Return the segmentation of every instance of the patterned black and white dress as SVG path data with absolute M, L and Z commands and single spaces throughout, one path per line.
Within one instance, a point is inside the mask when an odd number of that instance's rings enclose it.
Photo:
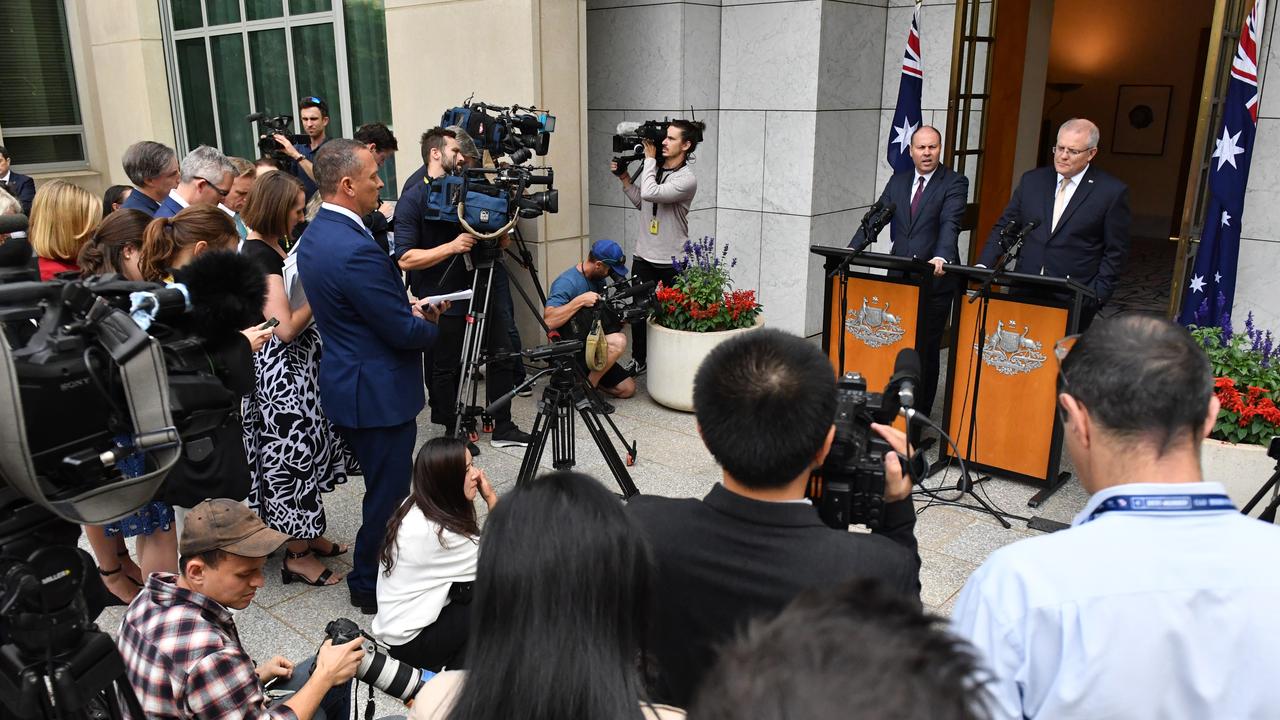
M 321 495 L 360 471 L 350 451 L 321 410 L 318 388 L 318 373 L 322 348 L 318 331 L 313 323 L 288 343 L 273 336 L 254 357 L 256 380 L 255 391 L 243 399 L 244 443 L 252 477 L 249 504 L 270 527 L 298 539 L 314 539 L 323 535 L 327 526 Z M 255 261 L 268 274 L 283 276 L 284 261 L 274 249 L 259 240 L 246 240 L 241 252 Z

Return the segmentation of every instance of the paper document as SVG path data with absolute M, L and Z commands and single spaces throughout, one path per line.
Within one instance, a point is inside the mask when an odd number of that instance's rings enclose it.
M 437 305 L 443 301 L 456 302 L 470 300 L 473 295 L 472 289 L 468 289 L 442 295 L 428 296 L 424 301 L 431 305 Z

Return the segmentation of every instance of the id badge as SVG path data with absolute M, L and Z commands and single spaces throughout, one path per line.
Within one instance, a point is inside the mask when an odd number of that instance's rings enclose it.
M 649 227 L 649 233 L 652 235 L 657 235 L 659 231 L 659 223 L 656 217 L 651 220 Z

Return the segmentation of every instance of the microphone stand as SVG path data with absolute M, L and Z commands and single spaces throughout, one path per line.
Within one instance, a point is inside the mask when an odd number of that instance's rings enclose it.
M 968 299 L 969 304 L 980 300 L 978 315 L 979 336 L 977 341 L 972 398 L 970 403 L 967 434 L 966 465 L 976 463 L 976 429 L 978 400 L 981 386 L 982 367 L 985 350 L 988 313 L 992 284 L 1004 273 L 1008 271 L 1008 266 L 1017 256 L 1025 236 L 1034 226 L 1029 224 L 1010 232 L 1009 227 L 1017 223 L 1008 223 L 1001 233 L 1002 237 L 1012 237 L 1013 241 L 997 259 L 991 272 L 975 294 Z M 967 495 L 982 507 L 977 508 L 958 502 L 942 501 L 956 506 L 982 510 L 993 517 L 1006 529 L 1012 527 L 1002 512 L 997 510 L 973 491 L 976 485 L 990 479 L 989 474 L 974 481 L 967 472 L 962 472 L 954 487 L 942 487 L 922 492 L 930 495 L 944 491 L 959 491 L 962 498 Z
M 847 284 L 852 260 L 865 252 L 867 247 L 874 242 L 879 231 L 883 229 L 883 224 L 874 222 L 871 217 L 876 213 L 868 212 L 860 222 L 860 228 L 863 234 L 863 242 L 849 252 L 832 272 L 828 274 L 828 280 L 838 274 L 840 279 L 840 314 L 839 318 L 840 330 L 838 334 L 838 374 L 843 374 L 845 366 L 846 346 L 846 333 L 844 329 L 844 324 L 847 317 Z M 891 213 L 886 220 L 891 218 Z

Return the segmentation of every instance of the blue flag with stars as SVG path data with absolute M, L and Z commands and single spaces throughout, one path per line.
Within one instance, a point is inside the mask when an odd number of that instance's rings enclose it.
M 917 2 L 913 15 L 906 45 L 902 67 L 900 83 L 892 129 L 889 135 L 886 160 L 895 172 L 912 169 L 913 163 L 909 151 L 912 133 L 922 124 L 922 103 L 923 71 L 921 60 L 920 6 Z
M 1224 103 L 1221 135 L 1215 139 L 1216 147 L 1211 159 L 1208 187 L 1209 197 L 1204 226 L 1192 272 L 1184 291 L 1179 319 L 1180 323 L 1212 326 L 1231 313 L 1235 289 L 1245 192 L 1256 131 L 1259 95 L 1257 72 L 1258 41 L 1264 18 L 1265 0 L 1257 0 L 1245 23 L 1233 62 Z

